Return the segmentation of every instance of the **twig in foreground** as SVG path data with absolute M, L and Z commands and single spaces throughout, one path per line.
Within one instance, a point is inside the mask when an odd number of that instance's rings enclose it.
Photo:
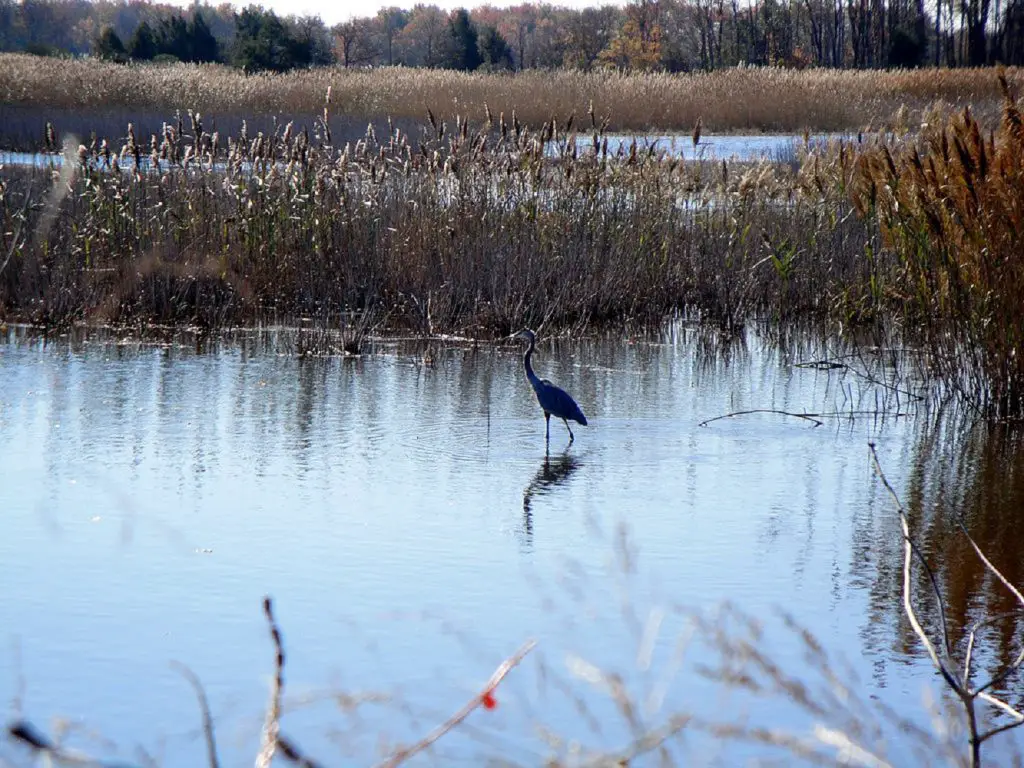
M 171 666 L 175 669 L 188 681 L 195 691 L 201 712 L 204 736 L 207 749 L 209 768 L 219 768 L 219 763 L 214 735 L 213 724 L 208 701 L 203 687 L 200 680 L 190 668 L 180 662 L 172 661 Z
M 447 720 L 418 742 L 408 747 L 399 749 L 380 765 L 381 768 L 393 768 L 417 754 L 427 749 L 443 736 L 466 719 L 474 710 L 481 706 L 489 708 L 494 706 L 493 691 L 512 669 L 520 663 L 526 655 L 532 651 L 536 644 L 535 640 L 529 640 L 499 666 L 481 691 Z
M 281 703 L 283 692 L 283 671 L 285 658 L 280 630 L 274 617 L 271 598 L 267 595 L 263 602 L 264 612 L 268 622 L 275 649 L 275 675 L 272 681 L 270 699 L 261 739 L 261 747 L 256 762 L 256 768 L 269 768 L 276 752 L 280 751 L 281 757 L 303 768 L 316 768 L 317 763 L 303 754 L 299 748 L 280 734 Z
M 281 634 L 274 618 L 271 598 L 267 595 L 263 602 L 264 612 L 270 627 L 271 635 L 276 650 L 275 663 L 275 675 L 271 685 L 271 693 L 261 739 L 261 747 L 256 762 L 256 768 L 269 768 L 277 746 L 280 727 L 281 703 L 283 687 L 283 678 L 284 656 Z
M 7 733 L 10 738 L 26 746 L 36 753 L 45 757 L 47 764 L 57 763 L 67 765 L 79 765 L 91 768 L 135 768 L 126 763 L 111 762 L 95 759 L 90 756 L 62 748 L 27 720 L 22 719 L 7 725 Z

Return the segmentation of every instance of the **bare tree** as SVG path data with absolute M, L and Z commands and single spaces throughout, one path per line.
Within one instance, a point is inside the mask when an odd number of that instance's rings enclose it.
M 354 19 L 337 25 L 333 29 L 337 43 L 338 61 L 345 67 L 359 66 L 372 63 L 378 53 L 375 43 L 375 32 L 371 19 Z

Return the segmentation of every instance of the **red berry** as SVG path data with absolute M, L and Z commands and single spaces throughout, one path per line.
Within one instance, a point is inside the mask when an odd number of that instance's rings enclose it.
M 481 697 L 481 703 L 485 709 L 492 710 L 497 707 L 497 702 L 491 690 L 487 690 Z

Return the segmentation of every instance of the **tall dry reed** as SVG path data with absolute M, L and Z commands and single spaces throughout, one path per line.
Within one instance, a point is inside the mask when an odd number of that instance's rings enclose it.
M 531 125 L 586 112 L 589 104 L 610 117 L 611 131 L 668 130 L 688 133 L 700 118 L 705 131 L 854 131 L 890 123 L 902 107 L 912 120 L 938 102 L 957 109 L 971 103 L 978 114 L 997 115 L 1000 95 L 988 69 L 929 69 L 909 71 L 791 70 L 776 68 L 747 68 L 688 74 L 623 74 L 610 72 L 526 71 L 516 74 L 489 74 L 405 68 L 353 69 L 322 68 L 280 75 L 247 75 L 222 65 L 119 65 L 91 60 L 53 60 L 17 54 L 1 54 L 0 59 L 0 105 L 35 106 L 50 113 L 102 108 L 154 109 L 168 112 L 180 107 L 218 115 L 282 114 L 292 117 L 319 115 L 323 94 L 331 86 L 338 113 L 365 119 L 386 117 L 421 119 L 427 109 L 450 120 L 457 114 L 482 115 L 486 103 L 496 113 L 517 110 L 519 119 Z M 1012 84 L 1024 84 L 1024 76 L 1016 69 L 1006 72 Z
M 984 412 L 997 418 L 1018 419 L 1024 417 L 1024 264 L 1020 237 L 1024 229 L 1024 116 L 1014 100 L 1008 80 L 1000 74 L 1003 103 L 1002 122 L 995 131 L 985 131 L 970 109 L 942 124 L 927 127 L 922 137 L 896 146 L 884 145 L 864 154 L 859 160 L 854 198 L 862 214 L 877 218 L 888 246 L 902 261 L 897 287 L 908 303 L 907 320 L 921 327 L 930 351 L 930 362 L 940 376 Z
M 131 125 L 122 141 L 96 139 L 68 159 L 63 181 L 37 169 L 9 170 L 0 214 L 8 221 L 4 244 L 15 255 L 0 279 L 0 313 L 50 327 L 77 321 L 146 324 L 192 324 L 213 329 L 236 323 L 276 320 L 332 327 L 352 317 L 421 332 L 458 331 L 484 336 L 527 325 L 567 326 L 658 322 L 672 311 L 687 311 L 732 330 L 755 318 L 827 317 L 834 309 L 833 289 L 865 285 L 871 276 L 860 257 L 869 234 L 841 195 L 804 194 L 787 166 L 685 162 L 634 144 L 612 153 L 597 118 L 581 116 L 573 128 L 554 120 L 530 130 L 515 114 L 487 112 L 478 131 L 463 117 L 450 124 L 431 114 L 431 124 L 412 137 L 397 127 L 371 129 L 358 142 L 335 148 L 326 114 L 312 132 L 286 125 L 273 132 L 222 137 L 195 114 L 166 124 L 159 135 L 139 136 Z M 52 189 L 68 190 L 45 217 Z

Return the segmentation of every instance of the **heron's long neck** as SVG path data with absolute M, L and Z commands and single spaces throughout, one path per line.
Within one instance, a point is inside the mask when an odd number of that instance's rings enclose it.
M 530 339 L 530 344 L 524 356 L 524 365 L 527 379 L 535 389 L 540 383 L 539 379 L 535 373 L 532 366 L 531 360 L 535 345 L 534 339 Z

